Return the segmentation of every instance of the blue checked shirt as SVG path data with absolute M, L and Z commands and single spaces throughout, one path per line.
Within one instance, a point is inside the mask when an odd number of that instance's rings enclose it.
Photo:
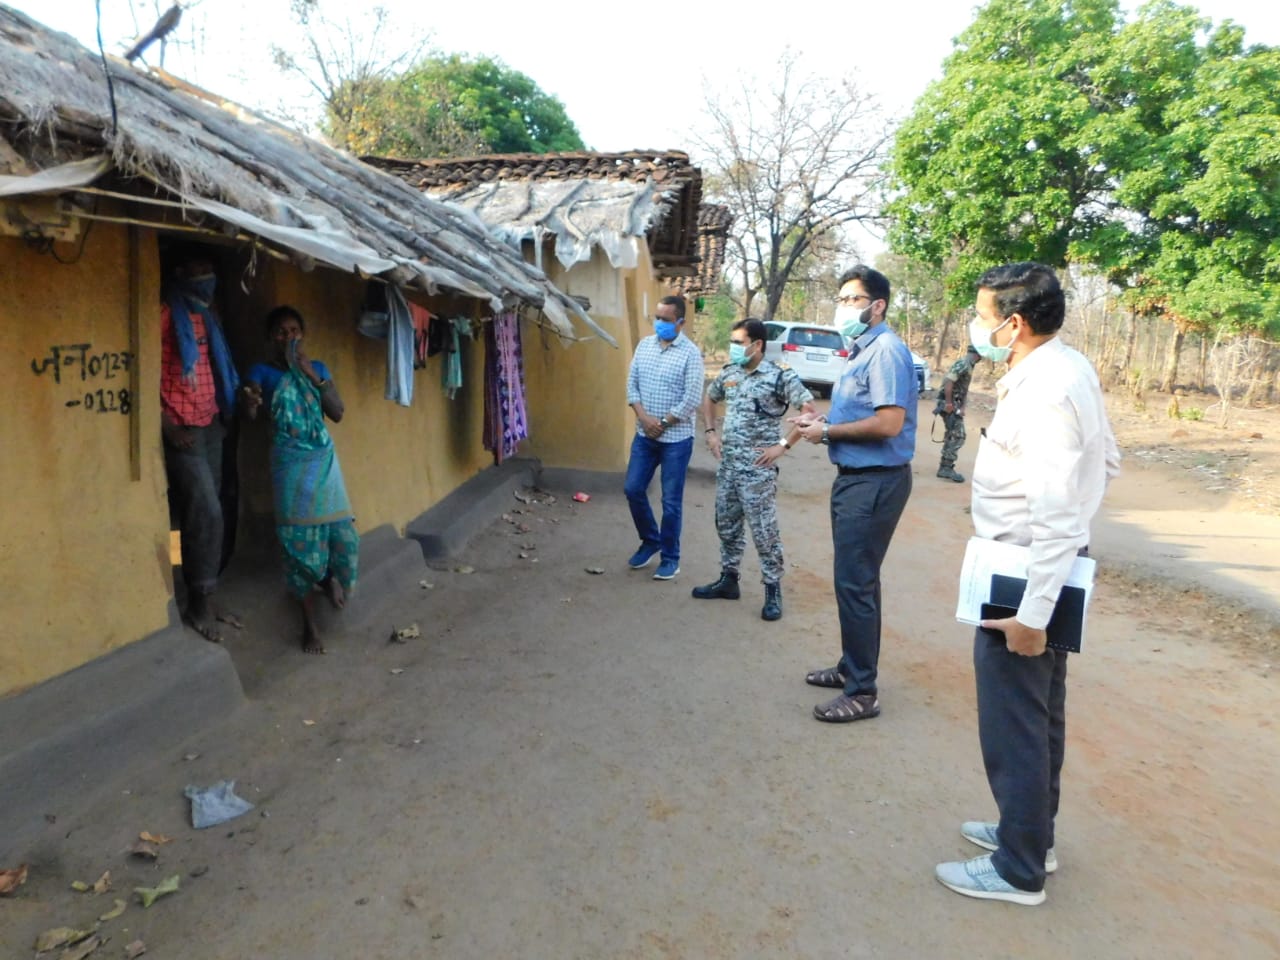
M 672 443 L 691 439 L 694 434 L 694 414 L 701 400 L 705 376 L 702 356 L 696 345 L 680 332 L 668 348 L 662 349 L 656 335 L 647 336 L 638 344 L 630 366 L 627 391 L 627 404 L 641 403 L 648 414 L 660 418 L 668 414 L 678 419 L 677 423 L 667 427 L 658 440 L 664 443 Z M 636 433 L 644 433 L 637 420 Z

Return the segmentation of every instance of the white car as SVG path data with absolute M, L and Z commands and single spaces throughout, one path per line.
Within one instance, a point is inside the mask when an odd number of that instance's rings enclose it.
M 773 321 L 765 323 L 768 336 L 765 347 L 765 358 L 771 361 L 795 370 L 803 383 L 819 396 L 830 396 L 832 387 L 842 373 L 849 350 L 838 329 L 831 326 Z M 921 394 L 929 388 L 930 370 L 926 360 L 912 352 L 912 358 Z

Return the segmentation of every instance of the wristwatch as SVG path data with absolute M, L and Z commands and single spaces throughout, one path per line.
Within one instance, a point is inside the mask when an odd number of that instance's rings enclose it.
M 785 437 L 781 437 L 779 440 L 779 444 L 783 446 L 785 450 L 791 450 L 791 445 Z
M 821 437 L 821 442 L 824 444 L 829 444 L 830 440 L 829 435 L 829 424 L 824 421 Z

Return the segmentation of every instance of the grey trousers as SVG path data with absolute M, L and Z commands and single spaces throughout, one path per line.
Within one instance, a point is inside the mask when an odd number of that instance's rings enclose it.
M 220 498 L 224 428 L 217 419 L 207 427 L 189 428 L 195 439 L 194 447 L 182 451 L 166 441 L 163 445 L 172 514 L 177 520 L 181 535 L 183 577 L 189 591 L 210 594 L 216 586 L 223 547 L 223 514 Z
M 1003 633 L 976 629 L 974 653 L 980 743 L 988 781 L 999 812 L 998 849 L 992 856 L 994 867 L 1005 881 L 1022 890 L 1043 890 L 1045 854 L 1054 844 L 1054 822 L 1059 806 L 1060 776 L 1065 750 L 1065 686 L 1068 653 L 1050 649 L 1036 658 L 1009 653 Z
M 912 476 L 909 464 L 885 470 L 837 476 L 833 484 L 831 498 L 831 518 L 834 553 L 834 584 L 841 631 L 842 656 L 836 667 L 845 681 L 844 694 L 875 694 L 881 638 L 881 608 L 880 569 L 893 534 L 911 492 Z

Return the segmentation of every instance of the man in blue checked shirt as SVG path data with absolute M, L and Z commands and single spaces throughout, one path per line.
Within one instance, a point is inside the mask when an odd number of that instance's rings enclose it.
M 877 675 L 881 636 L 881 565 L 912 488 L 911 461 L 914 453 L 918 387 L 910 350 L 885 323 L 885 315 L 890 298 L 890 283 L 883 274 L 862 264 L 847 270 L 840 278 L 835 324 L 852 344 L 848 362 L 834 391 L 827 419 L 804 413 L 794 421 L 809 442 L 828 444 L 830 459 L 837 470 L 830 497 L 834 558 L 834 584 L 840 625 L 842 654 L 835 667 L 814 670 L 805 677 L 809 684 L 842 690 L 836 698 L 814 707 L 815 719 L 839 724 L 878 716 Z
M 698 348 L 682 333 L 686 306 L 682 296 L 667 296 L 660 301 L 653 320 L 655 333 L 639 342 L 629 370 L 627 399 L 637 418 L 637 431 L 632 445 L 624 488 L 641 545 L 628 561 L 632 570 L 646 567 L 656 554 L 661 558 L 653 579 L 672 580 L 679 572 L 683 490 L 693 446 L 695 412 L 701 400 L 705 376 L 702 356 Z M 647 488 L 661 465 L 662 517 L 659 528 L 649 501 Z

